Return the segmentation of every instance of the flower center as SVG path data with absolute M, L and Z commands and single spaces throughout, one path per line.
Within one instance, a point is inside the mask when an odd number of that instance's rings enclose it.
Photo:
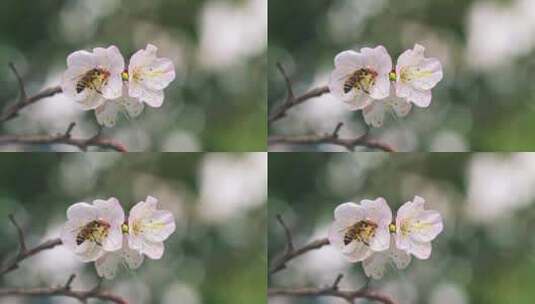
M 378 225 L 371 221 L 367 220 L 363 220 L 356 223 L 348 228 L 344 236 L 344 245 L 348 245 L 354 240 L 361 242 L 368 246 L 370 241 L 375 235 Z
M 76 237 L 76 241 L 77 245 L 80 245 L 87 240 L 94 242 L 98 245 L 102 247 L 102 242 L 107 238 L 110 228 L 110 224 L 102 220 L 93 220 L 81 228 Z
M 420 69 L 422 68 L 417 67 L 404 67 L 400 69 L 400 78 L 402 82 L 411 82 L 412 80 L 419 79 L 431 76 L 433 72 L 424 70 Z
M 375 83 L 377 75 L 377 72 L 368 68 L 363 68 L 356 71 L 345 81 L 344 86 L 344 93 L 348 94 L 347 93 L 354 89 L 365 92 L 366 94 L 370 94 L 369 91 Z
M 411 233 L 413 232 L 420 231 L 426 229 L 426 227 L 430 226 L 430 224 L 428 223 L 423 222 L 419 220 L 406 220 L 401 223 L 401 225 L 400 229 L 403 235 L 406 236 Z

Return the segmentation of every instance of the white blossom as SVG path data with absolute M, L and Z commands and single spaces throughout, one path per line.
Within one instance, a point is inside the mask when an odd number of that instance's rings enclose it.
M 144 258 L 142 254 L 137 251 L 132 249 L 128 247 L 128 243 L 126 238 L 123 238 L 123 244 L 121 249 L 117 251 L 113 252 L 108 252 L 106 253 L 95 261 L 95 267 L 99 276 L 107 279 L 111 279 L 115 277 L 119 265 L 122 265 L 131 269 L 136 269 L 140 267 L 142 263 Z
M 160 259 L 164 252 L 164 246 L 163 241 L 167 239 L 175 230 L 175 223 L 173 214 L 169 211 L 157 209 L 158 200 L 154 197 L 148 196 L 146 200 L 138 203 L 131 209 L 128 220 L 129 231 L 128 234 L 128 243 L 130 248 L 136 250 L 152 259 Z
M 421 259 L 429 259 L 432 249 L 431 242 L 443 229 L 443 222 L 440 213 L 434 210 L 424 210 L 425 200 L 419 196 L 415 196 L 414 200 L 406 203 L 399 208 L 396 218 L 396 246 L 400 249 Z
M 394 238 L 391 238 L 390 246 L 388 250 L 380 252 L 376 252 L 362 262 L 362 265 L 366 276 L 371 277 L 377 280 L 382 278 L 385 274 L 387 265 L 395 265 L 396 268 L 400 270 L 405 269 L 409 264 L 411 260 L 411 255 L 402 250 L 398 249 L 395 244 Z
M 397 96 L 403 98 L 419 107 L 426 107 L 430 105 L 432 97 L 431 89 L 442 79 L 443 75 L 441 63 L 437 58 L 424 58 L 424 52 L 425 48 L 419 44 L 415 44 L 414 48 L 405 51 L 398 59 L 396 67 L 396 80 L 395 87 Z
M 128 68 L 128 92 L 130 97 L 136 98 L 152 107 L 160 107 L 164 100 L 164 94 L 163 90 L 175 79 L 175 71 L 173 63 L 170 59 L 156 57 L 157 47 L 149 43 L 146 48 L 138 51 L 131 57 Z
M 349 105 L 351 110 L 358 110 L 366 107 L 376 100 L 384 99 L 390 94 L 390 85 L 389 74 L 392 68 L 392 59 L 386 50 L 382 45 L 375 48 L 362 48 L 359 53 L 351 50 L 340 52 L 335 58 L 335 70 L 330 74 L 329 89 L 332 94 Z
M 110 252 L 115 251 L 120 249 L 122 245 L 122 237 L 121 226 L 125 220 L 124 212 L 117 199 L 113 198 L 106 200 L 95 200 L 91 205 L 83 202 L 74 204 L 67 209 L 67 221 L 64 226 L 61 233 L 61 239 L 64 245 L 78 256 L 84 262 L 94 261 L 101 257 L 106 251 Z
M 362 200 L 359 205 L 351 202 L 341 204 L 335 209 L 334 214 L 335 220 L 330 227 L 328 238 L 331 244 L 336 248 L 351 262 L 358 262 L 364 260 L 370 256 L 375 252 L 379 252 L 388 249 L 390 242 L 390 238 L 389 225 L 392 220 L 392 213 L 390 208 L 382 197 L 375 200 Z
M 383 100 L 378 100 L 371 103 L 366 107 L 362 111 L 365 123 L 373 127 L 377 128 L 382 126 L 384 121 L 385 112 L 389 112 L 393 114 L 398 117 L 405 117 L 410 111 L 413 105 L 403 99 L 393 96 Z
M 98 47 L 93 49 L 93 53 L 82 50 L 71 53 L 67 58 L 67 69 L 64 73 L 62 78 L 61 87 L 64 94 L 68 97 L 79 103 L 84 110 L 95 109 L 104 103 L 106 99 L 111 100 L 121 97 L 122 91 L 122 84 L 121 74 L 125 67 L 124 59 L 117 47 L 113 45 L 105 49 Z
M 124 95 L 116 100 L 109 100 L 104 103 L 95 109 L 95 113 L 98 123 L 107 127 L 113 127 L 116 123 L 118 113 L 122 113 L 129 118 L 134 118 L 140 115 L 144 108 L 144 104 L 136 99 L 128 96 L 127 94 L 127 86 L 125 86 L 124 90 Z

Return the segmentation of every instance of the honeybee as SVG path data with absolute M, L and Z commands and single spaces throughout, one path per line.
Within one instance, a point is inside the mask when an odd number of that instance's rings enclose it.
M 107 237 L 110 226 L 110 224 L 104 221 L 100 220 L 93 220 L 85 225 L 78 233 L 76 237 L 76 244 L 81 245 L 84 241 L 89 240 L 94 242 L 98 245 L 102 247 L 101 240 Z
M 361 242 L 368 246 L 369 246 L 369 240 L 375 236 L 375 232 L 378 226 L 377 224 L 368 220 L 362 220 L 351 226 L 347 229 L 344 235 L 344 244 L 346 246 L 354 240 Z
M 84 89 L 89 88 L 95 90 L 97 93 L 102 94 L 100 90 L 101 87 L 106 84 L 110 74 L 108 71 L 101 69 L 97 68 L 93 68 L 85 73 L 81 79 L 76 83 L 76 92 L 81 93 Z
M 377 76 L 377 72 L 367 68 L 363 68 L 354 72 L 344 83 L 344 92 L 346 94 L 354 88 L 361 90 L 367 94 L 370 94 L 368 88 L 374 85 L 376 76 Z

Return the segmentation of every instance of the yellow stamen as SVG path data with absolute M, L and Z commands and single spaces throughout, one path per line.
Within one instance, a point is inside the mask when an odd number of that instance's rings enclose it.
M 122 223 L 121 228 L 123 234 L 128 234 L 129 230 L 129 228 L 127 224 L 123 224 Z

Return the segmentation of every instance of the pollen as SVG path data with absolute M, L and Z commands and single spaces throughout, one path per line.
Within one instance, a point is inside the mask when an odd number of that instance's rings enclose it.
M 128 81 L 129 79 L 129 75 L 127 71 L 123 71 L 121 74 L 121 77 L 123 81 Z
M 388 229 L 389 227 L 389 232 L 391 233 L 395 233 L 396 231 L 396 225 L 394 224 L 389 224 Z

